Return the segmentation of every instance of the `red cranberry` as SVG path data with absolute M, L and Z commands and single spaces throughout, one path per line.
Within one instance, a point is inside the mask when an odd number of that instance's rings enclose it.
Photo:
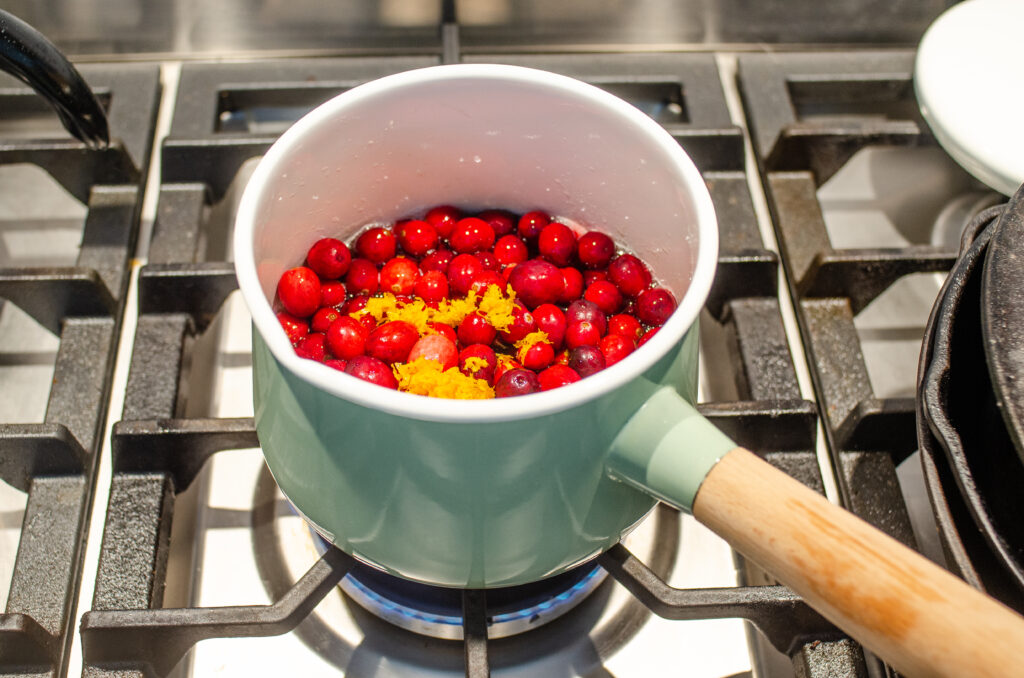
M 630 340 L 620 335 L 609 334 L 601 339 L 598 346 L 605 357 L 606 366 L 611 366 L 623 359 L 634 351 L 634 343 Z
M 495 256 L 492 251 L 483 251 L 476 254 L 476 255 L 484 269 L 490 271 L 499 272 L 502 266 Z
M 595 231 L 588 231 L 577 240 L 577 254 L 580 261 L 586 268 L 597 269 L 606 267 L 611 259 L 615 252 L 615 245 L 613 240 L 603 233 Z
M 408 363 L 420 358 L 436 361 L 441 364 L 442 370 L 446 370 L 456 365 L 458 361 L 458 352 L 454 343 L 441 334 L 428 334 L 418 339 L 411 349 L 408 356 Z
M 376 264 L 383 264 L 395 256 L 397 247 L 397 240 L 391 231 L 383 227 L 374 227 L 365 231 L 357 238 L 355 246 L 358 254 L 362 257 L 371 261 Z
M 601 338 L 601 334 L 595 324 L 586 320 L 572 322 L 568 325 L 565 334 L 565 344 L 570 350 L 582 346 L 597 346 Z
M 669 291 L 663 288 L 656 287 L 644 291 L 637 297 L 636 312 L 637 318 L 648 325 L 659 326 L 663 324 L 675 309 L 676 305 L 675 299 Z
M 548 214 L 542 211 L 531 211 L 521 216 L 518 222 L 517 231 L 521 238 L 527 242 L 534 242 L 537 238 L 544 227 L 550 222 L 550 218 Z
M 615 313 L 620 309 L 623 299 L 622 295 L 614 284 L 606 280 L 600 280 L 591 284 L 586 290 L 584 294 L 584 299 L 591 301 L 597 305 L 607 316 Z
M 349 360 L 364 353 L 366 340 L 368 332 L 360 321 L 346 315 L 341 316 L 332 323 L 326 333 L 327 344 L 331 354 L 340 359 Z
M 497 331 L 484 315 L 477 311 L 472 313 L 465 317 L 458 327 L 457 334 L 459 342 L 464 346 L 477 343 L 489 345 L 497 337 Z
M 397 390 L 398 384 L 390 367 L 386 363 L 375 357 L 360 355 L 349 360 L 345 369 L 345 373 L 378 385 Z
M 348 362 L 347 360 L 334 358 L 335 359 L 327 359 L 323 361 L 323 364 L 336 370 L 344 372 L 347 366 Z
M 512 310 L 513 321 L 509 328 L 501 332 L 501 338 L 509 344 L 513 344 L 537 329 L 536 323 L 534 317 L 525 306 L 517 299 Z
M 450 234 L 461 217 L 459 210 L 452 206 L 444 205 L 435 207 L 428 211 L 424 219 L 426 221 L 434 227 L 441 238 L 447 238 Z
M 423 220 L 407 220 L 396 225 L 395 232 L 398 242 L 404 252 L 413 257 L 421 257 L 438 246 L 439 238 L 436 228 Z
M 326 332 L 330 325 L 341 315 L 339 311 L 332 307 L 322 307 L 314 315 L 311 321 L 311 326 L 314 331 L 319 332 Z
M 373 331 L 377 328 L 377 321 L 372 315 L 367 313 L 355 319 L 363 327 L 366 335 Z
M 549 262 L 539 259 L 532 259 L 517 265 L 511 274 L 508 281 L 518 297 L 527 307 L 532 309 L 541 304 L 554 302 L 563 291 L 564 287 L 564 281 L 560 270 Z
M 449 250 L 444 248 L 440 248 L 423 257 L 420 263 L 421 270 L 425 272 L 433 270 L 446 274 L 449 265 L 455 254 Z
M 460 296 L 465 296 L 468 292 L 476 275 L 484 269 L 475 255 L 471 254 L 459 254 L 453 258 L 448 268 L 448 278 L 450 290 Z
M 412 347 L 419 338 L 419 334 L 414 325 L 404 321 L 397 320 L 387 322 L 373 330 L 366 339 L 366 353 L 389 364 L 405 362 Z
M 499 274 L 493 271 L 483 270 L 474 277 L 470 287 L 477 295 L 482 296 L 491 285 L 496 286 L 500 290 L 505 287 L 505 283 Z
M 566 348 L 556 353 L 553 364 L 568 365 L 569 359 L 569 352 Z
M 537 378 L 542 391 L 546 391 L 561 387 L 578 381 L 582 378 L 577 372 L 570 367 L 565 365 L 554 365 L 540 372 Z
M 323 307 L 337 306 L 343 303 L 346 297 L 346 290 L 344 284 L 338 281 L 321 282 L 321 289 L 320 306 Z
M 309 333 L 309 324 L 303 319 L 295 316 L 285 311 L 279 311 L 276 315 L 290 342 L 294 345 Z
M 582 297 L 584 287 L 583 276 L 581 272 L 574 267 L 565 267 L 560 269 L 563 277 L 564 287 L 563 291 L 557 299 L 558 303 L 565 304 L 569 304 Z
M 568 365 L 572 368 L 582 377 L 589 376 L 600 371 L 606 367 L 605 357 L 601 350 L 596 346 L 588 345 L 574 348 L 570 351 Z
M 516 263 L 512 263 L 507 265 L 503 267 L 501 271 L 501 275 L 503 279 L 507 283 L 510 277 L 512 272 L 517 265 Z
M 504 235 L 498 239 L 494 246 L 494 256 L 501 265 L 520 263 L 527 260 L 529 255 L 526 245 L 521 238 L 514 235 Z
M 511 233 L 516 228 L 516 218 L 510 213 L 503 210 L 486 210 L 475 216 L 479 219 L 484 219 L 494 230 L 494 235 L 498 237 Z
M 326 356 L 325 334 L 321 332 L 315 332 L 309 334 L 298 343 L 295 347 L 295 352 L 300 357 L 317 361 L 322 362 Z
M 522 369 L 522 365 L 510 355 L 506 354 L 497 354 L 497 362 L 494 379 L 496 383 L 505 372 L 516 369 Z
M 449 325 L 441 322 L 432 321 L 428 322 L 428 326 L 433 329 L 436 333 L 440 334 L 448 339 L 454 344 L 457 340 L 456 330 Z
M 548 367 L 553 362 L 555 355 L 554 349 L 550 343 L 546 342 L 538 342 L 526 347 L 519 349 L 518 357 L 523 367 L 531 370 L 538 371 Z
M 419 276 L 419 269 L 416 263 L 410 259 L 403 257 L 395 257 L 387 262 L 381 270 L 379 276 L 380 290 L 398 295 L 407 295 L 412 293 Z
M 296 316 L 305 318 L 313 314 L 320 307 L 320 282 L 315 272 L 307 267 L 297 267 L 287 271 L 281 276 L 277 288 L 277 295 L 286 311 Z
M 627 314 L 618 314 L 608 319 L 608 335 L 613 334 L 622 336 L 634 342 L 638 339 L 642 331 L 642 325 L 634 316 Z
M 369 297 L 363 293 L 349 298 L 342 306 L 340 310 L 343 315 L 348 315 L 356 312 L 366 307 Z
M 604 335 L 607 330 L 607 322 L 605 314 L 597 305 L 590 301 L 585 299 L 580 299 L 571 303 L 567 309 L 566 314 L 567 323 L 570 324 L 585 320 L 591 322 L 598 328 L 600 335 Z
M 543 258 L 559 267 L 564 267 L 568 265 L 576 251 L 576 235 L 567 225 L 557 222 L 552 222 L 545 226 L 541 231 L 538 237 L 538 251 Z
M 343 242 L 334 238 L 324 238 L 317 241 L 309 250 L 307 256 L 307 265 L 323 279 L 338 279 L 347 272 L 351 259 L 351 254 L 347 245 Z
M 646 265 L 638 258 L 631 254 L 622 254 L 614 259 L 608 266 L 608 278 L 625 296 L 636 297 L 651 284 L 652 276 Z
M 448 280 L 444 274 L 436 270 L 432 270 L 424 273 L 416 283 L 414 287 L 414 294 L 426 302 L 431 302 L 436 303 L 448 298 L 449 288 Z
M 658 329 L 657 326 L 646 331 L 640 338 L 637 343 L 638 348 L 646 343 L 657 333 Z
M 486 381 L 489 384 L 493 384 L 497 362 L 497 358 L 494 351 L 490 346 L 483 344 L 472 344 L 464 348 L 460 353 L 458 359 L 459 369 L 468 376 Z M 478 358 L 486 361 L 486 365 L 478 368 L 474 371 L 467 370 L 466 361 L 470 358 Z
M 499 398 L 526 395 L 540 390 L 540 385 L 536 373 L 528 369 L 517 368 L 506 371 L 495 382 L 495 396 Z
M 587 270 L 582 273 L 584 287 L 588 287 L 595 282 L 607 280 L 607 270 Z
M 495 241 L 495 234 L 489 223 L 474 217 L 467 217 L 458 222 L 448 238 L 451 248 L 458 253 L 474 253 L 486 250 L 492 247 Z
M 533 310 L 533 316 L 538 329 L 545 332 L 548 336 L 549 340 L 556 350 L 560 349 L 563 343 L 567 325 L 565 313 L 558 307 L 553 304 L 542 304 Z
M 379 288 L 379 275 L 375 264 L 367 259 L 358 258 L 352 260 L 345 280 L 345 284 L 350 294 L 357 295 L 374 295 Z

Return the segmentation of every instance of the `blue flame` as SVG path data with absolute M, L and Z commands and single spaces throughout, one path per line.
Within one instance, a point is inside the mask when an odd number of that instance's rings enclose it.
M 588 589 L 589 584 L 599 575 L 600 568 L 596 567 L 570 588 L 551 599 L 523 609 L 490 617 L 489 624 L 501 624 L 531 618 L 558 606 L 572 599 L 582 592 Z M 382 608 L 399 615 L 429 623 L 462 626 L 463 620 L 462 616 L 442 615 L 416 610 L 387 599 L 365 585 L 350 574 L 346 580 L 369 599 Z

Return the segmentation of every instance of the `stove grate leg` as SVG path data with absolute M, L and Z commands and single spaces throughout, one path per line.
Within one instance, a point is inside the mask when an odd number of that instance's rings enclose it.
M 487 643 L 486 602 L 485 590 L 464 590 L 463 595 L 463 613 L 465 661 L 467 678 L 489 678 L 490 672 Z

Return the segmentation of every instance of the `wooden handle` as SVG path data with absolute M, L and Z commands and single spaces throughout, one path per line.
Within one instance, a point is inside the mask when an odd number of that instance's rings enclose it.
M 998 677 L 1024 675 L 1024 618 L 973 588 L 940 567 L 799 483 L 742 448 L 735 448 L 717 463 L 703 481 L 693 507 L 694 516 L 801 596 L 827 618 L 907 676 Z

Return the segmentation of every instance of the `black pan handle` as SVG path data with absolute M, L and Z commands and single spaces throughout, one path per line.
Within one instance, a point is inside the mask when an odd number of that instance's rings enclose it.
M 52 104 L 65 128 L 75 137 L 93 148 L 103 148 L 109 144 L 109 132 L 107 118 L 101 106 L 80 74 L 66 58 L 45 36 L 28 24 L 7 12 L 0 9 L 0 68 L 16 76 L 44 97 Z

